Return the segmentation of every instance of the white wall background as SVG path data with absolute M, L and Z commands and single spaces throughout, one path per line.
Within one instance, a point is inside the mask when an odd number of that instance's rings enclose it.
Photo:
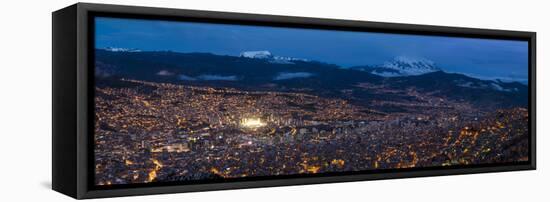
M 337 0 L 333 1 L 279 0 L 266 1 L 256 0 L 171 0 L 142 0 L 136 1 L 125 0 L 121 1 L 91 1 L 89 2 L 224 11 L 361 20 L 453 26 L 534 31 L 538 33 L 538 135 L 538 170 L 533 171 L 390 180 L 269 188 L 131 197 L 104 199 L 110 201 L 240 201 L 357 201 L 361 200 L 378 201 L 401 201 L 405 200 L 420 201 L 540 201 L 549 200 L 550 174 L 550 145 L 548 136 L 550 128 L 550 93 L 545 89 L 550 88 L 550 44 L 549 7 L 545 1 L 537 0 L 510 1 L 506 0 L 472 0 L 450 1 L 433 0 L 367 1 Z M 30 1 L 3 0 L 0 5 L 0 96 L 0 201 L 68 201 L 70 198 L 50 190 L 51 180 L 51 12 L 74 3 L 70 0 Z

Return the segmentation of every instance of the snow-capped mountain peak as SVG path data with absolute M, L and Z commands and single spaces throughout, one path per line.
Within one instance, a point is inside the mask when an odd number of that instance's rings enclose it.
M 240 57 L 243 57 L 257 59 L 267 59 L 272 57 L 272 53 L 266 50 L 261 50 L 263 51 L 247 51 L 241 52 Z
M 433 72 L 440 71 L 442 70 L 432 61 L 424 58 L 407 57 L 405 56 L 394 57 L 391 61 L 384 62 L 382 65 L 366 66 L 362 66 L 352 67 L 352 69 L 370 72 L 370 73 L 385 77 L 392 77 L 405 76 L 420 75 Z
M 242 57 L 254 59 L 264 59 L 271 63 L 288 64 L 294 64 L 293 61 L 302 61 L 306 62 L 310 60 L 299 58 L 289 57 L 283 56 L 273 55 L 270 51 L 264 50 L 261 51 L 245 51 L 240 53 L 240 57 Z
M 141 50 L 133 48 L 125 48 L 111 47 L 107 47 L 105 48 L 104 49 L 104 50 L 114 52 L 141 52 Z
M 391 61 L 386 62 L 381 66 L 383 67 L 396 70 L 405 75 L 418 75 L 438 71 L 442 70 L 438 68 L 433 61 L 423 58 L 416 58 L 401 56 L 398 57 L 396 57 Z

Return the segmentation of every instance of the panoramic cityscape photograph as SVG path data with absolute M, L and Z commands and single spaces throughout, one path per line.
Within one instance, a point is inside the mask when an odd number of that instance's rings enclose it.
M 93 140 L 94 184 L 100 186 L 138 184 L 162 182 L 206 182 L 216 180 L 261 177 L 305 176 L 319 174 L 337 174 L 366 171 L 520 163 L 529 161 L 529 119 L 528 42 L 524 41 L 352 31 L 156 20 L 96 17 L 94 23 L 94 69 L 94 129 Z

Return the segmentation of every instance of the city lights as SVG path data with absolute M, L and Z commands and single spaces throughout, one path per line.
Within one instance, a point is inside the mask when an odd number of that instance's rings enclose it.
M 266 125 L 266 123 L 262 122 L 261 119 L 257 118 L 243 118 L 241 122 L 241 126 L 246 128 L 255 129 L 262 127 Z
M 526 161 L 528 151 L 527 108 L 515 108 L 484 112 L 463 103 L 446 100 L 446 105 L 432 105 L 441 101 L 440 97 L 409 91 L 391 91 L 408 96 L 419 97 L 423 102 L 412 100 L 374 101 L 367 106 L 352 104 L 342 99 L 314 96 L 301 93 L 248 91 L 231 88 L 218 88 L 191 86 L 121 79 L 140 88 L 116 88 L 108 87 L 96 88 L 96 97 L 95 172 L 97 185 L 201 180 L 253 176 L 307 174 L 364 170 L 463 165 L 490 162 Z M 386 113 L 377 110 L 389 106 L 401 107 L 408 110 L 395 113 Z M 144 93 L 143 88 L 156 89 L 152 92 Z

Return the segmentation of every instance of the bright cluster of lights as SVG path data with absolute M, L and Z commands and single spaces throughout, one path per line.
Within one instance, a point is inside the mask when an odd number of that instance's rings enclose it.
M 241 120 L 241 125 L 242 127 L 254 129 L 265 126 L 267 124 L 263 122 L 258 118 L 245 118 Z

